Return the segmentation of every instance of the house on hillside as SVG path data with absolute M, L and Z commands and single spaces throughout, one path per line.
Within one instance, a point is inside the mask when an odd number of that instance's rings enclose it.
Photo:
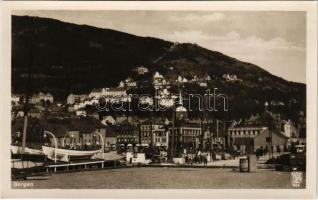
M 20 100 L 20 96 L 18 95 L 17 95 L 12 94 L 11 97 L 11 102 L 15 103 L 14 104 L 14 105 L 18 105 Z
M 31 98 L 30 99 L 30 103 L 33 104 L 37 104 L 41 102 L 41 101 L 46 102 L 53 103 L 54 98 L 53 97 L 50 93 L 47 93 L 45 94 L 41 92 L 37 94 L 33 94 Z
M 132 70 L 136 72 L 137 72 L 138 75 L 143 75 L 149 72 L 148 68 L 147 68 L 143 66 L 140 66 L 134 69 Z
M 93 89 L 89 95 L 89 97 L 93 99 L 93 103 L 96 103 L 100 97 L 104 97 L 107 101 L 114 102 L 127 102 L 131 101 L 131 99 L 129 95 L 127 93 L 125 88 L 121 88 L 117 87 L 118 88 L 105 88 Z
M 102 96 L 103 94 L 103 89 L 101 88 L 95 88 L 90 92 L 89 97 L 93 97 L 98 98 Z
M 125 79 L 125 84 L 127 89 L 133 88 L 137 87 L 137 82 L 133 80 L 133 79 L 129 77 L 130 78 Z
M 78 102 L 80 102 L 89 97 L 87 96 L 89 95 L 83 94 L 76 95 L 78 94 L 72 94 L 72 93 L 68 95 L 67 100 L 67 104 L 73 105 L 74 104 Z

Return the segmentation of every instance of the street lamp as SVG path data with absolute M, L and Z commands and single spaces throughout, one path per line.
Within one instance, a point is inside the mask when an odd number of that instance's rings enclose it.
M 57 161 L 56 156 L 57 142 L 57 140 L 54 134 L 48 131 L 44 131 L 44 138 L 48 135 L 52 136 L 52 137 L 54 140 L 55 145 L 54 152 L 54 163 L 56 163 L 56 159 Z
M 271 119 L 271 115 L 268 110 L 268 105 L 269 105 L 267 101 L 266 101 L 264 105 L 265 105 L 265 114 L 267 115 L 265 115 L 267 119 L 268 126 L 269 138 L 268 136 L 267 141 L 269 144 L 269 157 L 271 158 L 273 156 L 272 147 L 272 136 L 271 125 L 272 127 Z
M 93 135 L 95 138 L 97 134 L 101 139 L 102 147 L 101 153 L 102 153 L 103 160 L 104 158 L 104 141 L 103 137 L 100 133 L 96 131 L 96 133 L 95 131 Z

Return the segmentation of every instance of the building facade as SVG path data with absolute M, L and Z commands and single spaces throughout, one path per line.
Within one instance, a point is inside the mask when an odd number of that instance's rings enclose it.
M 286 147 L 288 138 L 282 134 L 272 130 L 269 132 L 268 127 L 262 126 L 247 126 L 245 127 L 233 127 L 228 129 L 228 133 L 230 140 L 230 144 L 233 150 L 241 152 L 243 154 L 256 152 L 256 149 L 263 149 L 268 151 L 271 147 L 273 152 L 279 151 L 283 151 Z M 270 137 L 273 140 L 270 143 Z

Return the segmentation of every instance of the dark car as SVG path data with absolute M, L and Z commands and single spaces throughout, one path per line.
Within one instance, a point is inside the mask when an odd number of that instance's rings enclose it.
M 306 154 L 304 153 L 295 153 L 297 154 L 292 153 L 290 154 L 284 154 L 277 158 L 276 170 L 283 171 L 305 171 L 306 169 Z

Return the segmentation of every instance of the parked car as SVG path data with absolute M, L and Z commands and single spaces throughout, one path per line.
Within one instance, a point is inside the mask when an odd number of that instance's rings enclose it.
M 295 153 L 297 154 L 292 153 L 290 154 L 284 154 L 279 157 L 278 156 L 276 167 L 275 165 L 276 170 L 283 171 L 305 171 L 306 169 L 306 154 L 304 153 Z

